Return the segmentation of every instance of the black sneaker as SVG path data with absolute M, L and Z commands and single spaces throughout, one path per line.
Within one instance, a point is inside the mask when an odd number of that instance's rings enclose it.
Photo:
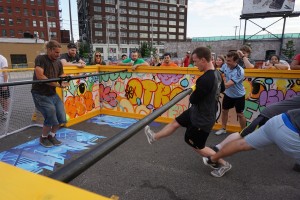
M 63 143 L 61 141 L 57 140 L 55 136 L 53 137 L 50 135 L 48 135 L 48 139 L 52 144 L 56 146 L 59 146 Z
M 53 146 L 53 144 L 49 141 L 48 137 L 45 137 L 45 138 L 41 136 L 40 139 L 40 141 L 39 141 L 41 145 L 47 148 L 49 148 Z
M 203 157 L 203 161 L 205 165 L 211 167 L 213 169 L 218 169 L 219 168 L 219 164 L 220 163 L 211 161 L 210 156 L 208 157 Z
M 300 172 L 300 164 L 295 163 L 294 167 L 293 168 L 294 171 L 299 172 Z

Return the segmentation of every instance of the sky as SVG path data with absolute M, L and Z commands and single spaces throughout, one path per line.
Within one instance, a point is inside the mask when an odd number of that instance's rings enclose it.
M 189 0 L 188 4 L 187 35 L 188 38 L 197 37 L 220 36 L 243 36 L 245 20 L 239 20 L 242 10 L 243 4 L 243 0 Z M 266 18 L 264 19 L 252 19 L 250 20 L 264 28 L 278 20 L 279 21 L 267 29 L 270 32 L 274 34 L 282 34 L 283 22 L 280 18 Z M 71 6 L 73 34 L 75 41 L 79 39 L 78 27 L 77 6 L 76 0 L 71 0 Z M 291 18 L 287 18 L 286 23 L 285 33 L 300 33 L 300 17 L 295 17 Z M 63 29 L 70 30 L 69 5 L 67 0 L 61 0 L 62 18 L 63 18 L 62 25 Z M 251 35 L 260 31 L 261 29 L 248 20 L 247 23 L 247 29 L 246 34 Z M 300 11 L 300 0 L 296 0 L 294 11 Z M 268 34 L 268 32 L 264 31 L 258 34 Z

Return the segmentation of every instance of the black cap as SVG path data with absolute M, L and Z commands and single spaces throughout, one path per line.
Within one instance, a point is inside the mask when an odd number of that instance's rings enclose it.
M 68 49 L 74 48 L 77 49 L 77 45 L 73 43 L 69 43 L 67 46 Z

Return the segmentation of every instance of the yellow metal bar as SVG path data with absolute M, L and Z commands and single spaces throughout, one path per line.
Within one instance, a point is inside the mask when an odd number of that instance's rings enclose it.
M 0 195 L 1 199 L 10 200 L 29 199 L 27 200 L 36 199 L 43 199 L 60 200 L 73 199 L 96 200 L 110 200 L 113 198 L 108 198 L 76 187 L 71 185 L 69 185 L 41 175 L 32 173 L 16 167 L 0 162 L 0 175 L 1 179 L 0 184 Z

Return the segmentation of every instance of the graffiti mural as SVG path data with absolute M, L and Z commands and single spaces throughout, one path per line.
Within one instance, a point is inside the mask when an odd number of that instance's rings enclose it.
M 100 109 L 99 96 L 99 77 L 97 76 L 91 76 L 93 77 L 88 77 L 69 81 L 70 85 L 65 91 L 64 89 L 63 93 L 64 103 L 67 116 L 67 118 L 72 119 L 83 115 L 96 109 Z
M 194 85 L 198 76 L 188 74 L 184 75 L 180 74 L 159 74 L 136 73 L 123 72 L 110 75 L 101 76 L 99 88 L 103 92 L 100 96 L 101 109 L 122 112 L 147 115 L 169 102 L 172 98 L 185 89 Z M 246 77 L 244 81 L 244 86 L 246 90 L 246 100 L 244 113 L 248 123 L 249 123 L 258 116 L 261 111 L 267 106 L 285 99 L 288 99 L 295 95 L 300 94 L 300 79 L 287 79 L 256 77 Z M 187 97 L 176 104 L 161 116 L 173 119 L 189 107 L 189 97 Z M 235 126 L 239 126 L 234 109 L 230 109 L 228 124 Z M 218 103 L 218 109 L 216 123 L 221 123 L 221 118 L 222 96 L 221 96 Z

